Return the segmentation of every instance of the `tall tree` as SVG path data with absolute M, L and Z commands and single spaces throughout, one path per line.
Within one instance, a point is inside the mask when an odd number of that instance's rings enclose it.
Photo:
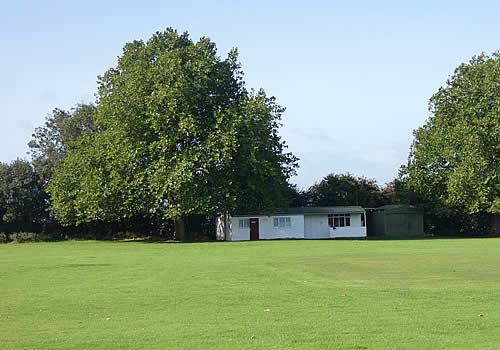
M 471 59 L 468 63 L 460 65 L 442 88 L 431 97 L 429 109 L 432 115 L 425 125 L 415 131 L 415 137 L 410 152 L 408 164 L 402 168 L 401 179 L 408 191 L 416 193 L 421 197 L 426 206 L 437 210 L 464 211 L 471 214 L 481 212 L 500 213 L 500 53 L 496 52 L 489 56 L 482 54 Z
M 315 184 L 309 188 L 308 193 L 310 204 L 314 206 L 338 206 L 359 205 L 365 207 L 376 207 L 387 203 L 388 201 L 384 196 L 381 190 L 374 180 L 361 177 L 356 177 L 350 174 L 334 174 L 332 173 L 323 178 L 320 182 Z
M 279 128 L 281 124 L 281 116 L 285 109 L 278 105 L 273 97 L 268 98 L 262 89 L 256 93 L 252 92 L 244 97 L 241 104 L 241 115 L 235 124 L 236 128 L 237 144 L 225 173 L 228 177 L 228 182 L 234 184 L 230 188 L 234 201 L 230 206 L 229 211 L 242 213 L 255 212 L 269 209 L 277 206 L 284 207 L 291 204 L 288 179 L 295 174 L 298 159 L 293 154 L 285 152 L 286 144 L 279 135 Z
M 32 158 L 32 162 L 38 174 L 48 183 L 52 174 L 57 166 L 61 163 L 73 143 L 84 135 L 95 131 L 93 119 L 96 107 L 92 104 L 79 104 L 69 111 L 59 109 L 55 109 L 47 117 L 44 125 L 35 129 L 31 140 L 28 144 Z
M 0 163 L 0 223 L 15 225 L 20 230 L 29 230 L 35 225 L 43 224 L 47 219 L 47 198 L 43 190 L 41 182 L 35 171 L 29 162 L 19 159 L 9 164 Z
M 99 97 L 95 121 L 98 132 L 81 138 L 64 160 L 49 188 L 53 203 L 53 211 L 63 223 L 71 223 L 98 220 L 117 220 L 135 215 L 162 215 L 176 220 L 177 238 L 183 239 L 183 220 L 184 215 L 232 211 L 247 206 L 273 206 L 285 196 L 280 193 L 266 202 L 256 200 L 258 194 L 267 191 L 271 193 L 284 189 L 296 166 L 296 158 L 285 150 L 285 145 L 278 135 L 279 122 L 283 109 L 263 92 L 249 93 L 245 88 L 236 50 L 231 50 L 224 60 L 218 56 L 215 44 L 205 37 L 194 43 L 186 33 L 179 34 L 172 28 L 154 35 L 147 42 L 135 41 L 126 44 L 116 67 L 109 70 L 99 78 Z

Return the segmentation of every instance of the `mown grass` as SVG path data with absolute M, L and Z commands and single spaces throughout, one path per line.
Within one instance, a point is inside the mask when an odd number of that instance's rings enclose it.
M 0 245 L 0 349 L 334 349 L 500 349 L 500 239 L 457 239 L 451 240 L 362 241 L 275 241 L 263 242 L 179 244 L 144 243 L 76 242 Z

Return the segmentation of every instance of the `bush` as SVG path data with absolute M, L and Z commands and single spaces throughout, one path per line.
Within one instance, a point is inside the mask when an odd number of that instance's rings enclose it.
M 64 234 L 60 232 L 43 232 L 37 235 L 37 237 L 38 241 L 49 242 L 51 242 L 65 240 L 66 238 Z
M 12 242 L 22 243 L 35 242 L 39 241 L 39 237 L 36 233 L 30 232 L 15 232 L 17 233 L 12 233 L 10 236 L 10 240 L 14 241 Z
M 130 231 L 121 231 L 114 234 L 113 235 L 113 239 L 118 240 L 136 239 L 139 236 L 135 233 Z
M 8 237 L 7 234 L 0 232 L 0 244 L 5 243 L 9 242 L 8 241 Z

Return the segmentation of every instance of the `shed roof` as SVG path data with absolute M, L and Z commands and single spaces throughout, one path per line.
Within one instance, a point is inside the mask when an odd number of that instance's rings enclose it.
M 248 213 L 244 214 L 234 215 L 235 217 L 240 216 L 247 216 L 258 215 L 262 216 L 285 215 L 309 215 L 332 214 L 348 214 L 363 213 L 366 211 L 360 206 L 331 206 L 327 207 L 307 207 L 285 208 L 280 208 L 268 211 L 264 211 L 259 213 Z
M 416 206 L 404 204 L 394 204 L 390 205 L 386 205 L 376 208 L 371 209 L 374 211 L 392 213 L 420 213 L 420 211 Z
M 408 208 L 416 208 L 416 207 L 412 205 L 402 204 L 388 204 L 390 205 L 386 205 L 376 208 L 378 209 L 389 210 L 393 209 Z

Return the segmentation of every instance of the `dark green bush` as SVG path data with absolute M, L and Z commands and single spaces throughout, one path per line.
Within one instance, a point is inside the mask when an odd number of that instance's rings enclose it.
M 43 232 L 37 235 L 38 241 L 49 242 L 59 241 L 67 239 L 64 233 L 58 232 Z
M 0 244 L 5 243 L 9 242 L 8 241 L 8 235 L 2 232 L 0 232 Z
M 114 234 L 113 235 L 113 239 L 120 240 L 134 239 L 138 237 L 139 236 L 135 233 L 130 231 L 121 231 Z
M 13 242 L 22 243 L 35 242 L 39 241 L 39 237 L 36 233 L 30 232 L 18 232 L 10 234 L 10 238 Z

